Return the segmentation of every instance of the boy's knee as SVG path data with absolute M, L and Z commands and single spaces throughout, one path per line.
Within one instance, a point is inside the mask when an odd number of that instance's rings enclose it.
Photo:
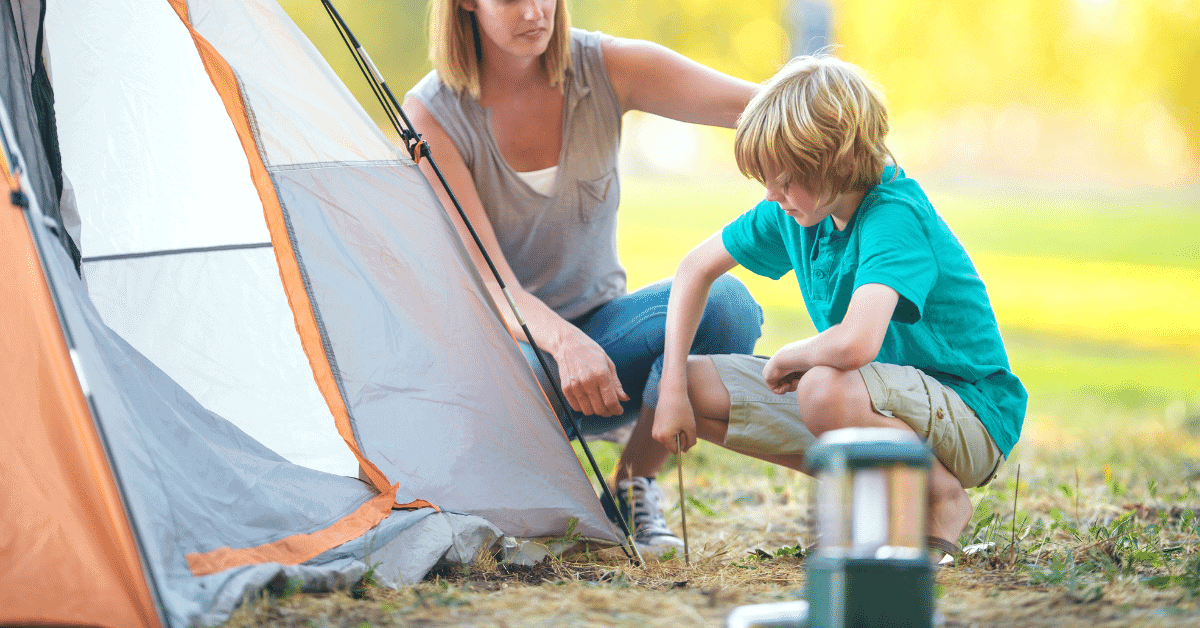
M 730 395 L 715 366 L 711 357 L 700 355 L 689 355 L 687 363 L 687 369 L 689 400 L 696 414 L 712 418 L 721 418 L 728 419 L 730 400 Z
M 801 378 L 796 391 L 800 415 L 804 423 L 814 435 L 819 436 L 825 432 L 851 426 L 848 406 L 850 402 L 846 382 L 847 373 L 829 366 L 817 366 L 805 373 Z

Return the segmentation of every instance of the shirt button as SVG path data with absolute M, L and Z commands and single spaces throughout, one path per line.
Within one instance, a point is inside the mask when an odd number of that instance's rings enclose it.
M 820 270 L 816 270 L 814 273 L 814 277 L 817 279 L 823 279 L 824 277 L 824 272 Z

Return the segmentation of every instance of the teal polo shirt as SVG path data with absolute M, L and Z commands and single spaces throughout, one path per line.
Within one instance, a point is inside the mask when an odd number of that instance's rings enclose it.
M 843 231 L 836 230 L 831 216 L 806 229 L 781 210 L 776 202 L 763 201 L 722 229 L 724 247 L 739 264 L 760 275 L 778 279 L 794 269 L 806 307 L 818 332 L 842 321 L 854 290 L 867 283 L 887 284 L 899 294 L 899 300 L 876 361 L 916 367 L 956 391 L 978 417 L 1006 458 L 1020 436 L 1028 395 L 1018 378 L 1012 373 L 996 320 L 984 285 L 963 246 L 934 209 L 918 183 L 889 166 L 879 183 L 868 191 Z

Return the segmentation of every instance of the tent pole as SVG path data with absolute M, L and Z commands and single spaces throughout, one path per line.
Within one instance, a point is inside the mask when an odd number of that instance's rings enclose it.
M 469 219 L 432 156 L 429 146 L 416 131 L 381 74 L 365 50 L 358 41 L 330 0 L 321 0 L 383 108 L 405 145 L 414 162 L 418 162 L 423 158 L 427 159 L 495 278 L 547 377 L 553 391 L 576 433 L 580 444 L 604 493 L 613 504 L 617 503 L 582 433 L 581 427 L 563 393 L 560 385 L 552 375 L 542 349 L 537 345 L 508 288 Z M 617 516 L 628 547 L 622 546 L 627 556 L 641 564 L 645 564 L 633 538 L 627 522 L 617 507 Z

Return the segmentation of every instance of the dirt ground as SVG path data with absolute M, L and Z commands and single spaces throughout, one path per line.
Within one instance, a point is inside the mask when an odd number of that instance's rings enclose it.
M 260 600 L 241 610 L 230 626 L 461 626 L 499 628 L 522 626 L 626 626 L 630 627 L 723 626 L 730 611 L 739 605 L 804 599 L 803 561 L 786 558 L 760 562 L 755 569 L 669 563 L 632 568 L 562 562 L 547 563 L 531 567 L 501 566 L 493 573 L 447 573 L 416 587 L 396 591 L 370 587 L 358 598 L 342 593 Z M 941 568 L 936 578 L 937 612 L 947 628 L 999 626 L 1046 627 L 1200 626 L 1200 611 L 1194 601 L 1169 592 L 1148 595 L 1137 587 L 1108 587 L 1100 599 L 1082 602 L 1061 588 L 1028 585 L 1014 573 L 952 567 Z
M 624 626 L 638 628 L 662 626 L 724 626 L 727 615 L 739 605 L 805 599 L 805 559 L 791 554 L 811 537 L 807 487 L 810 480 L 799 476 L 745 480 L 723 487 L 700 481 L 694 490 L 710 512 L 689 508 L 690 565 L 678 558 L 633 566 L 615 549 L 547 561 L 533 566 L 502 564 L 486 559 L 472 568 L 440 566 L 421 585 L 394 590 L 369 586 L 357 592 L 269 597 L 252 602 L 237 613 L 228 626 L 373 626 L 462 626 L 500 628 L 522 626 Z M 1004 549 L 986 555 L 961 558 L 956 564 L 938 568 L 935 583 L 936 611 L 946 627 L 1022 626 L 1055 628 L 1125 626 L 1200 626 L 1200 606 L 1191 593 L 1174 588 L 1153 589 L 1137 577 L 1119 578 L 1090 587 L 1072 587 L 1065 584 L 1034 584 L 1030 575 L 1051 553 L 1031 554 L 1024 549 L 1016 562 Z M 1096 506 L 1095 512 L 1120 512 L 1119 508 Z
M 1115 433 L 1100 441 L 1047 429 L 1045 420 L 987 489 L 972 490 L 976 514 L 960 541 L 994 540 L 993 551 L 964 556 L 936 571 L 934 590 L 937 618 L 946 628 L 996 627 L 1097 628 L 1124 626 L 1200 627 L 1200 495 L 1200 450 L 1194 433 L 1168 429 Z M 811 496 L 815 481 L 797 472 L 752 466 L 743 458 L 700 453 L 693 455 L 685 469 L 690 564 L 679 556 L 635 566 L 616 547 L 573 555 L 530 566 L 504 564 L 486 556 L 475 566 L 439 566 L 420 584 L 395 590 L 369 585 L 354 590 L 320 594 L 266 595 L 246 603 L 226 625 L 231 627 L 329 627 L 451 626 L 513 628 L 520 626 L 604 626 L 642 628 L 665 626 L 724 626 L 729 612 L 741 605 L 805 599 L 805 549 L 814 542 Z M 678 485 L 673 468 L 661 475 L 669 525 L 681 532 Z

